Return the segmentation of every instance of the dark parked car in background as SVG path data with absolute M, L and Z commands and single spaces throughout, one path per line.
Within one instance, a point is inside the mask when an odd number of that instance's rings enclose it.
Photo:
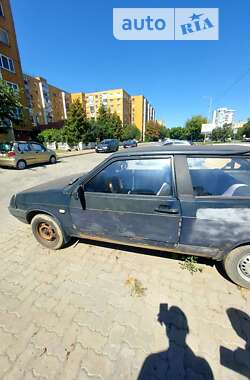
M 146 247 L 172 252 L 202 256 L 223 262 L 226 273 L 238 285 L 250 288 L 250 152 L 246 147 L 232 146 L 183 146 L 158 146 L 121 151 L 112 155 L 90 172 L 74 179 L 64 178 L 18 193 L 11 198 L 9 209 L 11 213 L 20 220 L 31 225 L 34 236 L 42 244 L 51 249 L 59 249 L 73 237 L 96 239 L 117 242 L 128 245 Z
M 119 141 L 116 139 L 106 139 L 102 141 L 96 146 L 96 149 L 95 149 L 97 153 L 104 152 L 116 152 L 119 148 Z
M 136 140 L 132 139 L 128 140 L 127 140 L 123 142 L 123 147 L 126 148 L 133 147 L 137 147 L 137 145 L 138 145 Z

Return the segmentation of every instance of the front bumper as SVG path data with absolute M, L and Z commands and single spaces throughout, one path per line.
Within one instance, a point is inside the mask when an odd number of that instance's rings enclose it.
M 14 207 L 10 206 L 9 205 L 8 209 L 11 215 L 15 217 L 20 221 L 24 223 L 28 224 L 26 217 L 26 211 L 24 210 L 18 209 Z
M 109 152 L 109 149 L 96 149 L 97 154 L 98 153 L 102 153 Z

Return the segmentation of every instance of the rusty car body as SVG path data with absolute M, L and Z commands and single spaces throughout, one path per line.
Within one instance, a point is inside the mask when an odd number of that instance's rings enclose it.
M 73 179 L 65 178 L 26 190 L 13 196 L 9 206 L 10 213 L 25 223 L 31 223 L 34 235 L 41 244 L 53 249 L 61 248 L 72 237 L 81 237 L 112 242 L 135 246 L 144 246 L 162 250 L 207 257 L 217 261 L 223 261 L 228 276 L 237 284 L 250 288 L 250 155 L 247 147 L 235 146 L 181 146 L 153 146 L 117 152 L 110 156 L 94 169 Z

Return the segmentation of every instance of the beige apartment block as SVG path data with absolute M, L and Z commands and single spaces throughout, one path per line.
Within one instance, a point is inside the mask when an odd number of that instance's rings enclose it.
M 67 111 L 69 107 L 71 99 L 70 98 L 70 94 L 52 85 L 48 84 L 47 80 L 41 77 L 35 77 L 25 74 L 24 79 L 25 92 L 27 100 L 30 117 L 32 122 L 33 126 L 42 125 L 49 125 L 50 123 L 54 123 L 62 121 L 67 119 Z
M 88 118 L 92 118 L 96 119 L 100 106 L 103 105 L 107 110 L 110 109 L 111 113 L 116 113 L 120 118 L 123 124 L 130 124 L 131 120 L 131 99 L 129 94 L 125 90 L 121 89 L 115 89 L 113 90 L 108 90 L 89 93 L 85 93 L 86 107 L 86 114 Z
M 86 105 L 85 94 L 81 92 L 77 93 L 72 93 L 70 94 L 71 102 L 77 101 L 77 99 L 81 103 L 85 113 L 86 111 Z
M 144 140 L 145 134 L 145 127 L 147 122 L 151 120 L 155 120 L 155 110 L 150 104 L 148 100 L 142 95 L 131 96 L 131 123 L 135 125 L 140 131 L 142 136 L 143 141 Z

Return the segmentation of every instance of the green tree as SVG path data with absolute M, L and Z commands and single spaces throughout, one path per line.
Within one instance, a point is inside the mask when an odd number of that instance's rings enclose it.
M 224 142 L 233 136 L 233 132 L 231 126 L 226 124 L 222 127 L 216 128 L 212 131 L 212 140 L 215 141 L 219 141 Z
M 201 133 L 202 124 L 206 124 L 208 119 L 200 115 L 196 115 L 186 121 L 185 126 L 186 131 L 185 132 L 185 137 L 187 140 L 194 141 L 199 141 L 203 139 L 203 137 Z
M 178 127 L 171 128 L 169 131 L 169 136 L 171 139 L 175 139 L 182 140 L 186 139 L 186 128 L 180 127 L 182 126 L 176 126 Z
M 162 125 L 160 124 L 156 121 L 151 120 L 146 123 L 145 130 L 145 141 L 151 142 L 152 141 L 157 141 L 160 139 L 161 133 Z
M 98 110 L 97 116 L 97 120 L 99 123 L 103 123 L 103 124 L 107 123 L 109 118 L 109 114 L 105 107 L 102 105 L 101 105 Z
M 161 126 L 160 131 L 160 137 L 161 139 L 165 139 L 170 137 L 170 130 L 164 126 Z
M 141 138 L 141 133 L 139 129 L 134 125 L 133 124 L 131 125 L 125 125 L 122 132 L 122 138 L 123 142 L 125 140 L 133 139 L 140 140 Z
M 17 110 L 18 109 L 21 111 L 23 107 L 20 101 L 20 94 L 18 91 L 14 90 L 9 86 L 8 86 L 6 82 L 2 80 L 0 80 L 0 124 L 5 124 L 7 120 L 9 120 L 13 122 L 19 121 L 20 119 Z
M 111 114 L 109 110 L 109 117 L 110 129 L 112 132 L 112 136 L 110 136 L 119 139 L 123 138 L 122 137 L 122 135 L 123 129 L 122 122 L 119 116 L 116 112 L 112 114 Z
M 237 138 L 242 139 L 245 137 L 248 138 L 250 138 L 250 118 L 249 118 L 246 124 L 244 124 L 242 128 L 239 129 L 237 134 Z
M 38 139 L 41 143 L 54 142 L 62 142 L 63 140 L 63 130 L 61 129 L 47 129 L 38 134 Z
M 63 140 L 67 142 L 70 146 L 78 143 L 82 141 L 82 142 L 87 143 L 88 141 L 88 133 L 89 123 L 86 117 L 86 115 L 83 109 L 81 102 L 77 98 L 77 100 L 73 102 L 70 106 L 67 119 L 65 123 L 65 126 L 63 130 Z
M 100 132 L 103 137 L 101 138 L 114 138 L 121 139 L 122 135 L 122 129 L 123 131 L 121 119 L 117 113 L 111 113 L 110 109 L 107 110 L 103 105 L 101 105 L 98 111 L 97 118 L 97 123 L 99 127 Z

